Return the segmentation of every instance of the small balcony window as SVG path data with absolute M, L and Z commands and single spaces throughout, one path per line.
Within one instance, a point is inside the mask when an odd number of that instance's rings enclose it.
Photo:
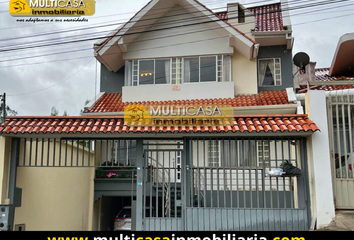
M 279 86 L 282 84 L 281 81 L 281 59 L 279 58 L 268 58 L 264 59 L 259 59 L 258 62 L 258 76 L 259 86 Z

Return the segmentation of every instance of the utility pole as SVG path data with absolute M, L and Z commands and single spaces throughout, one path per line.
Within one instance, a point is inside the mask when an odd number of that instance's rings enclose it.
M 2 117 L 3 121 L 5 121 L 6 115 L 6 93 L 2 94 L 4 95 L 0 95 L 1 99 L 2 113 L 3 114 Z

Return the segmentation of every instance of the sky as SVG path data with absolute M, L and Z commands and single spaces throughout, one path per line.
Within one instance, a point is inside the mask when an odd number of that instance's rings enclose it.
M 92 38 L 104 36 L 129 19 L 150 0 L 96 0 L 96 13 L 92 16 L 86 18 L 88 22 L 54 22 L 46 23 L 18 22 L 17 19 L 30 19 L 26 17 L 12 17 L 8 11 L 8 1 L 0 0 L 0 93 L 7 93 L 7 104 L 21 116 L 43 116 L 50 115 L 53 105 L 59 110 L 59 115 L 63 115 L 64 111 L 73 116 L 78 116 L 83 108 L 86 100 L 92 100 L 99 91 L 99 69 L 99 65 L 93 57 L 93 43 L 98 40 L 93 40 L 63 45 L 59 44 L 38 48 L 18 49 L 29 45 L 40 40 L 40 43 L 63 41 L 79 35 L 80 38 Z M 303 9 L 290 10 L 294 41 L 293 54 L 303 51 L 309 54 L 311 61 L 317 62 L 316 67 L 330 67 L 339 38 L 345 33 L 354 32 L 354 0 L 335 1 L 341 1 L 335 4 L 330 4 Z M 224 11 L 228 2 L 237 2 L 234 0 L 199 0 L 213 11 Z M 332 0 L 289 0 L 290 9 L 307 4 L 328 2 Z M 238 1 L 247 7 L 278 1 L 273 1 L 247 0 Z M 1 49 L 8 49 L 17 49 L 1 53 Z M 91 28 L 97 25 L 108 25 L 110 26 Z M 71 31 L 67 30 L 78 28 L 82 30 Z M 55 54 L 59 52 L 63 54 Z

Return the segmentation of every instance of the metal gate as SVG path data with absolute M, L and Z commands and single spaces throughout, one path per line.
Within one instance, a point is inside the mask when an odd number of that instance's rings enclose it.
M 308 230 L 311 216 L 309 209 L 307 170 L 305 139 L 293 138 L 260 138 L 214 138 L 190 139 L 185 146 L 187 166 L 186 171 L 186 183 L 192 185 L 186 189 L 185 230 L 190 231 L 264 231 L 285 230 L 289 231 Z M 267 172 L 275 168 L 279 168 L 287 161 L 302 170 L 300 175 L 285 175 L 274 177 L 267 175 Z
M 271 230 L 308 230 L 310 215 L 308 197 L 305 139 L 294 138 L 204 138 L 202 139 L 185 139 L 183 144 L 173 148 L 171 144 L 164 148 L 144 149 L 145 169 L 143 188 L 143 230 L 172 231 L 179 230 L 196 231 Z M 289 175 L 278 177 L 269 177 L 266 173 L 274 168 L 278 168 L 287 161 L 301 169 L 302 175 Z
M 335 205 L 337 209 L 354 209 L 354 173 L 353 175 L 354 167 L 354 150 L 353 146 L 354 108 L 354 96 L 344 92 L 340 93 L 332 93 L 327 99 L 327 106 L 330 141 L 331 156 L 333 183 Z
M 143 230 L 148 231 L 168 230 L 172 231 L 177 230 L 184 230 L 182 198 L 185 184 L 182 174 L 182 167 L 183 145 L 179 143 L 175 144 L 169 144 L 167 145 L 169 149 L 147 149 L 144 151 L 145 165 L 145 169 L 143 189 Z M 162 146 L 165 144 L 156 144 L 157 145 Z

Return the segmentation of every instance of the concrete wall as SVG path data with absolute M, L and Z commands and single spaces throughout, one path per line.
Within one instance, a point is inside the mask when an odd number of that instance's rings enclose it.
M 22 206 L 15 209 L 15 224 L 26 224 L 26 230 L 70 230 L 92 230 L 94 186 L 94 176 L 95 172 L 93 167 L 86 168 L 62 167 L 18 167 L 17 176 L 17 187 L 22 189 Z M 34 163 L 35 155 L 35 143 L 32 150 L 32 163 Z M 21 156 L 23 156 L 23 142 L 20 146 L 20 165 L 21 163 Z M 44 156 L 47 156 L 47 141 L 44 145 Z M 27 143 L 26 152 L 27 156 L 29 156 L 30 147 Z M 71 156 L 71 149 L 69 146 L 68 151 L 68 156 Z M 89 153 L 85 152 L 85 159 L 87 159 Z M 56 142 L 56 148 L 59 149 L 59 142 Z M 82 154 L 80 151 L 79 158 L 81 159 Z M 51 150 L 49 156 L 53 156 Z M 41 160 L 38 157 L 37 164 Z M 60 162 L 64 162 L 64 156 Z M 93 159 L 93 154 L 91 153 L 91 159 Z M 55 155 L 59 155 L 58 150 Z
M 284 45 L 285 46 L 274 46 L 260 47 L 258 57 L 258 59 L 263 58 L 281 58 L 281 69 L 282 85 L 278 86 L 276 86 L 258 87 L 260 91 L 269 90 L 281 90 L 293 86 L 293 69 L 292 54 L 292 50 L 290 49 L 286 49 L 288 48 Z M 258 74 L 257 76 L 257 81 L 258 79 Z
M 317 228 L 323 228 L 329 225 L 335 217 L 335 208 L 333 196 L 332 179 L 330 154 L 329 145 L 330 147 L 329 140 L 327 116 L 326 98 L 325 91 L 309 91 L 306 95 L 306 112 L 311 120 L 314 121 L 321 131 L 319 132 L 315 132 L 308 140 L 308 160 L 309 170 L 310 192 L 312 216 L 317 217 Z
M 15 224 L 26 224 L 26 230 L 54 230 L 56 231 L 67 230 L 71 231 L 76 230 L 91 230 L 92 225 L 93 191 L 94 168 L 25 168 L 18 168 L 17 187 L 22 188 L 22 206 L 17 208 L 15 212 Z
M 189 83 L 178 85 L 179 88 L 178 92 L 172 88 L 177 85 L 163 84 L 151 85 L 131 86 L 127 86 L 123 87 L 123 102 L 146 101 L 155 101 L 178 100 L 192 99 L 221 98 L 234 98 L 234 93 L 233 82 L 205 82 L 201 83 Z
M 235 95 L 240 94 L 256 94 L 257 92 L 257 62 L 255 59 L 249 60 L 239 53 L 237 52 L 236 51 L 232 57 L 232 78 L 234 82 Z
M 124 66 L 119 70 L 115 73 L 110 71 L 102 64 L 101 63 L 101 67 L 100 86 L 100 92 L 112 93 L 121 92 L 124 84 L 124 72 L 125 68 Z

